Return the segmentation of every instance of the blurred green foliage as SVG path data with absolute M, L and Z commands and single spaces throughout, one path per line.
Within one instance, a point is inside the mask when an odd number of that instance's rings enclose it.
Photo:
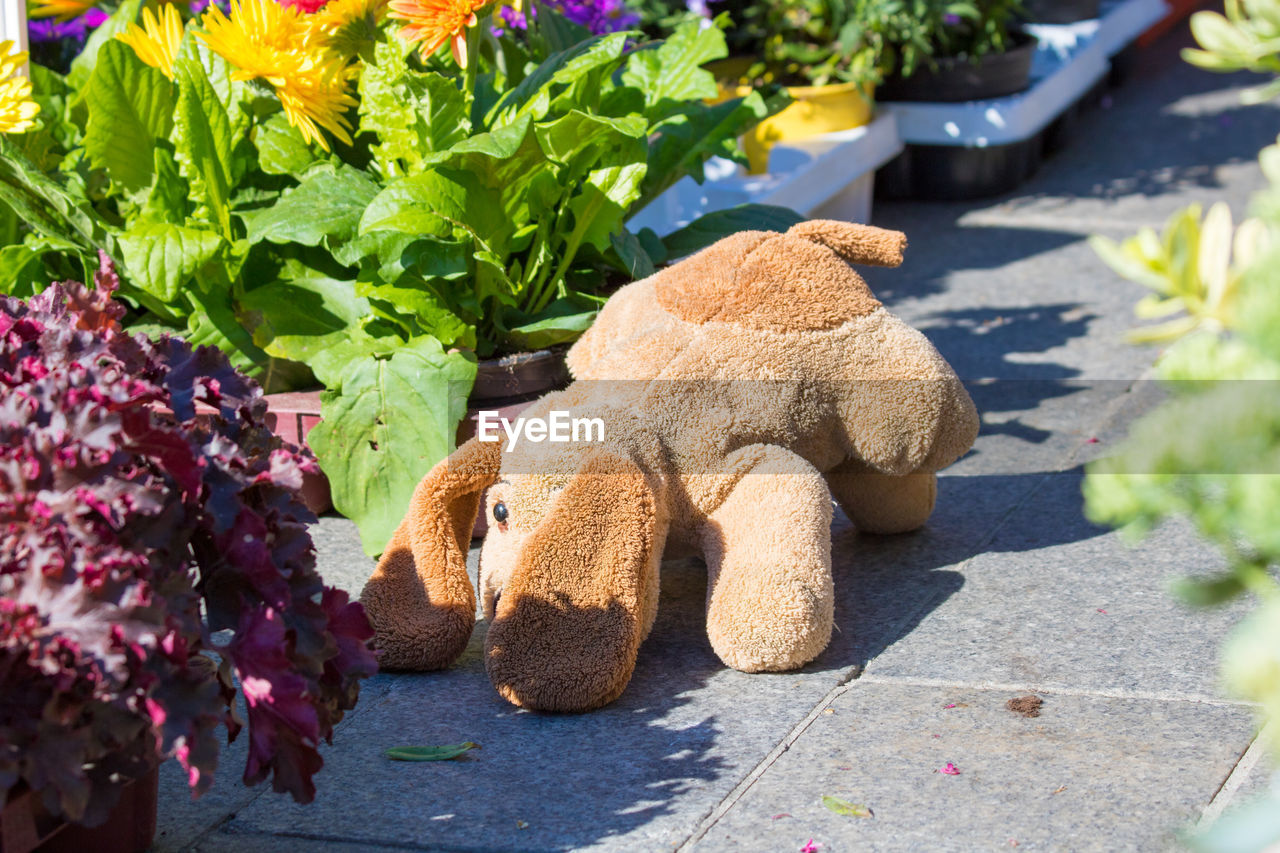
M 1228 691 L 1261 707 L 1261 743 L 1280 759 L 1280 616 L 1280 431 L 1280 142 L 1261 151 L 1259 161 L 1268 183 L 1253 199 L 1249 218 L 1236 227 L 1225 204 L 1214 205 L 1205 216 L 1197 204 L 1173 215 L 1160 235 L 1149 228 L 1120 243 L 1094 237 L 1095 250 L 1117 273 L 1154 291 L 1137 304 L 1138 316 L 1158 322 L 1138 328 L 1133 339 L 1168 344 L 1156 364 L 1156 375 L 1168 385 L 1170 399 L 1138 422 L 1113 455 L 1090 466 L 1084 487 L 1088 517 L 1143 536 L 1166 518 L 1185 517 L 1226 555 L 1226 567 L 1217 577 L 1184 579 L 1176 590 L 1187 603 L 1209 607 L 1247 594 L 1259 606 L 1234 629 L 1223 650 L 1222 677 Z M 1192 17 L 1192 29 L 1202 49 L 1183 52 L 1187 61 L 1214 71 L 1250 70 L 1280 74 L 1280 0 L 1247 0 L 1226 4 L 1226 15 L 1203 11 Z M 1194 849 L 1219 852 L 1263 849 L 1280 840 L 1280 790 L 1274 786 L 1270 796 L 1252 807 L 1235 811 L 1185 839 Z M 1251 102 L 1280 94 L 1280 80 L 1246 93 Z

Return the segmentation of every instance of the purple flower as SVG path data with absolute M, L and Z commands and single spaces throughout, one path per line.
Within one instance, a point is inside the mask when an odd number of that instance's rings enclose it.
M 226 14 L 230 14 L 230 5 L 229 0 L 190 0 L 188 7 L 192 15 L 199 15 L 205 11 L 210 5 L 215 5 Z
M 714 2 L 718 2 L 718 0 L 686 0 L 686 6 L 689 11 L 703 18 L 712 18 L 712 13 L 709 5 Z
M 31 43 L 40 44 L 71 40 L 81 43 L 86 39 L 89 31 L 95 29 L 108 19 L 108 15 L 100 9 L 93 8 L 78 16 L 66 21 L 60 21 L 54 18 L 28 20 L 28 38 Z
M 547 5 L 564 15 L 569 20 L 587 28 L 594 34 L 605 34 L 632 28 L 640 22 L 640 16 L 630 11 L 621 0 L 552 0 Z
M 961 18 L 959 15 L 952 13 L 946 13 L 943 17 L 943 22 L 948 26 L 956 26 L 961 22 Z
M 502 24 L 514 30 L 526 30 L 528 26 L 528 18 L 524 12 L 518 11 L 508 6 L 503 6 L 498 9 L 497 18 Z M 505 28 L 495 25 L 492 29 L 494 35 L 499 37 L 504 34 Z M 535 6 L 531 3 L 528 7 L 529 17 L 536 16 Z

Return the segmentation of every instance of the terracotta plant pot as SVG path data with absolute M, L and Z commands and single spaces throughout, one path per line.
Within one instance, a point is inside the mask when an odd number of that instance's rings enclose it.
M 69 823 L 51 815 L 44 807 L 39 795 L 28 790 L 10 798 L 0 812 L 0 850 L 4 853 L 29 853 L 37 848 L 43 853 L 141 853 L 151 846 L 157 828 L 158 770 L 154 769 L 144 776 L 124 783 L 120 799 L 104 824 L 91 828 Z
M 278 436 L 303 447 L 307 435 L 320 421 L 320 389 L 312 391 L 289 392 L 266 395 L 268 407 L 267 424 Z M 318 515 L 333 508 L 328 480 L 322 473 L 304 475 L 301 491 L 301 497 L 308 508 Z
M 459 445 L 476 434 L 480 411 L 496 411 L 502 418 L 513 419 L 546 393 L 566 386 L 571 379 L 564 358 L 566 348 L 562 348 L 517 354 L 480 362 L 476 382 L 468 402 L 467 414 L 459 425 L 457 439 Z M 478 517 L 472 538 L 482 537 L 487 530 L 487 519 L 483 511 Z
M 985 55 L 976 63 L 962 57 L 938 57 L 936 71 L 926 66 L 918 67 L 910 77 L 904 78 L 895 74 L 884 81 L 880 89 L 880 98 L 885 101 L 939 102 L 959 102 L 1003 97 L 1025 90 L 1029 84 L 1031 66 L 1037 43 L 1035 39 L 1025 33 L 1015 33 L 1013 47 L 1004 53 Z
M 501 417 L 513 418 L 546 392 L 566 386 L 570 378 L 564 361 L 565 347 L 512 355 L 480 361 L 476 381 L 470 396 L 467 414 L 459 425 L 456 439 L 459 444 L 474 436 L 480 411 L 498 411 Z M 268 423 L 279 435 L 295 443 L 304 444 L 307 435 L 320 421 L 320 389 L 267 395 Z M 322 474 L 304 479 L 303 498 L 316 514 L 326 511 L 332 507 L 327 479 Z M 482 536 L 487 526 L 482 515 L 478 523 L 476 536 Z

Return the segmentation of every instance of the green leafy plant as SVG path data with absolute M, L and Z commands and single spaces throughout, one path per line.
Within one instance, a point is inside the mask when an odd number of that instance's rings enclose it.
M 1094 520 L 1120 526 L 1139 537 L 1169 517 L 1185 517 L 1226 556 L 1226 570 L 1213 577 L 1182 580 L 1177 589 L 1183 599 L 1194 605 L 1215 605 L 1246 594 L 1260 605 L 1236 627 L 1223 650 L 1222 675 L 1228 690 L 1259 705 L 1265 722 L 1261 735 L 1277 757 L 1280 752 L 1280 590 L 1275 571 L 1280 562 L 1280 399 L 1275 392 L 1280 376 L 1280 143 L 1265 148 L 1258 159 L 1269 184 L 1252 199 L 1252 217 L 1235 228 L 1225 204 L 1215 205 L 1203 218 L 1197 205 L 1174 215 L 1161 235 L 1149 229 L 1119 244 L 1095 237 L 1092 244 L 1116 272 L 1155 291 L 1139 303 L 1139 315 L 1162 321 L 1140 329 L 1134 338 L 1170 344 L 1156 364 L 1157 376 L 1168 384 L 1169 400 L 1134 425 L 1130 435 L 1112 456 L 1091 465 L 1085 482 L 1086 512 Z M 1228 4 L 1228 17 L 1202 11 L 1192 17 L 1192 29 L 1204 49 L 1185 52 L 1186 58 L 1211 70 L 1279 70 L 1280 42 L 1266 40 L 1280 22 L 1280 4 L 1272 0 Z M 1221 820 L 1186 840 L 1197 850 L 1259 850 L 1280 839 L 1280 791 L 1273 791 L 1269 799 Z M 1280 92 L 1274 83 L 1251 96 Z
M 570 342 L 587 327 L 613 282 L 650 274 L 672 251 L 654 232 L 631 233 L 626 219 L 686 174 L 701 180 L 703 163 L 713 155 L 739 158 L 738 135 L 786 103 L 785 97 L 755 93 L 707 108 L 717 91 L 714 76 L 700 66 L 727 53 L 722 32 L 688 23 L 662 41 L 638 41 L 636 32 L 592 36 L 544 8 L 526 33 L 493 34 L 486 6 L 465 33 L 467 68 L 461 70 L 446 50 L 420 58 L 402 43 L 374 0 L 341 27 L 265 0 L 245 0 L 297 42 L 276 57 L 281 76 L 253 76 L 264 59 L 230 50 L 218 32 L 251 25 L 252 17 L 190 21 L 172 47 L 171 68 L 150 65 L 113 34 L 125 32 L 138 14 L 140 0 L 126 0 L 94 34 L 66 77 L 37 67 L 32 79 L 41 111 L 36 129 L 0 139 L 0 291 L 25 296 L 59 278 L 81 278 L 95 267 L 100 249 L 118 261 L 131 330 L 180 333 L 194 344 L 214 344 L 270 391 L 323 383 L 323 423 L 312 435 L 313 448 L 332 484 L 335 506 L 357 522 L 367 551 L 381 551 L 421 475 L 450 451 L 480 357 Z M 779 227 L 796 219 L 787 210 L 745 208 L 734 227 Z M 314 102 L 287 99 L 295 82 Z M 720 236 L 711 222 L 699 230 L 708 243 Z
M 723 12 L 719 21 L 732 20 L 727 32 L 730 51 L 734 57 L 750 58 L 744 69 L 734 69 L 739 85 L 823 85 L 842 82 L 871 87 L 880 81 L 879 62 L 883 49 L 884 0 L 784 0 L 778 3 L 767 0 L 725 0 L 715 6 Z
M 909 77 L 922 67 L 936 69 L 939 57 L 956 57 L 975 62 L 988 55 L 1004 53 L 1014 46 L 1017 23 L 1023 11 L 1021 0 L 887 0 L 882 11 L 884 19 L 881 25 L 887 48 L 881 62 L 886 74 L 892 70 L 904 77 Z

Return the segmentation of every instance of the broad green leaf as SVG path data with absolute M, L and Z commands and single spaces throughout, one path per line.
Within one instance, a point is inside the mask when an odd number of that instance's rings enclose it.
M 633 280 L 645 279 L 656 271 L 654 259 L 649 254 L 646 247 L 636 235 L 625 229 L 611 236 L 612 249 L 620 264 L 620 269 Z M 662 254 L 665 255 L 665 247 L 662 247 Z
M 385 41 L 375 47 L 376 62 L 363 65 L 359 84 L 361 99 L 359 110 L 361 129 L 375 134 L 379 143 L 371 148 L 383 174 L 390 176 L 420 172 L 427 162 L 425 154 L 444 151 L 466 137 L 468 128 L 465 99 L 456 81 L 435 72 L 422 73 L 412 70 L 402 57 L 400 44 Z
M 789 103 L 789 96 L 771 93 L 768 100 L 756 91 L 744 98 L 726 101 L 712 106 L 684 104 L 659 125 L 649 145 L 648 171 L 645 178 L 642 197 L 635 209 L 641 209 L 687 173 L 700 183 L 703 178 L 703 164 L 712 156 L 742 159 L 737 140 L 740 135 Z
M 372 200 L 363 213 L 359 223 L 359 235 L 365 235 L 377 231 L 396 231 L 417 236 L 452 237 L 454 228 L 475 233 L 488 241 L 506 234 L 511 227 L 497 192 L 482 184 L 475 174 L 456 169 L 438 167 L 430 171 L 401 179 L 389 185 Z
M 106 169 L 110 179 L 128 193 L 136 193 L 150 186 L 152 182 L 156 142 L 170 137 L 174 119 L 174 99 L 173 84 L 162 72 L 143 63 L 129 46 L 116 40 L 103 46 L 88 86 L 87 95 L 88 116 L 84 144 L 92 165 Z
M 194 309 L 188 318 L 188 331 L 185 337 L 193 346 L 206 345 L 216 346 L 224 352 L 235 366 L 261 381 L 270 361 L 268 355 L 255 345 L 251 336 L 237 316 L 226 290 L 205 291 L 198 287 L 193 287 L 183 291 Z
M 866 818 L 874 817 L 872 811 L 864 805 L 856 804 L 828 795 L 824 795 L 821 800 L 824 807 L 836 814 L 849 817 Z
M 259 125 L 255 142 L 258 154 L 258 166 L 267 174 L 283 175 L 300 174 L 317 161 L 316 153 L 305 141 L 298 130 L 290 124 L 284 112 L 274 114 Z
M 226 108 L 201 64 L 189 58 L 180 58 L 175 63 L 175 76 L 179 90 L 174 141 L 182 171 L 191 185 L 193 199 L 206 207 L 211 218 L 230 240 L 231 234 L 229 197 L 231 188 L 233 136 L 231 121 Z
M 335 388 L 340 382 L 340 369 L 347 361 L 374 353 L 390 353 L 400 342 L 372 337 L 364 331 L 364 324 L 373 318 L 368 300 L 356 294 L 352 281 L 337 280 L 298 264 L 292 264 L 279 274 L 278 279 L 246 293 L 240 300 L 240 305 L 253 331 L 253 341 L 271 356 L 307 364 L 322 384 Z
M 617 62 L 625 49 L 629 33 L 622 32 L 591 38 L 547 58 L 517 86 L 502 97 L 486 118 L 486 126 L 497 128 L 512 124 L 527 116 L 537 120 L 543 118 L 550 105 L 553 87 L 570 85 L 594 70 Z
M 0 247 L 0 294 L 25 298 L 34 295 L 33 281 L 40 270 L 40 254 L 29 247 L 21 244 Z
M 181 174 L 170 144 L 166 141 L 156 146 L 154 153 L 154 179 L 148 196 L 143 206 L 142 216 L 154 221 L 169 222 L 175 224 L 185 224 L 190 207 L 189 203 L 190 187 Z
M 365 551 L 371 555 L 380 553 L 403 517 L 414 488 L 431 467 L 453 449 L 456 434 L 476 372 L 474 359 L 461 353 L 445 353 L 436 339 L 422 338 L 396 351 L 390 358 L 368 357 L 347 364 L 338 387 L 331 387 L 322 397 L 322 422 L 308 435 L 310 444 L 330 482 L 335 508 L 357 523 Z
M 663 241 L 671 259 L 683 257 L 694 253 L 716 242 L 726 236 L 745 230 L 784 232 L 793 225 L 805 219 L 790 208 L 755 204 L 746 204 L 706 214 L 683 228 L 666 236 Z
M 598 313 L 598 309 L 584 310 L 582 306 L 568 298 L 551 303 L 541 315 L 540 319 L 511 328 L 503 338 L 512 350 L 535 350 L 575 340 L 593 323 Z
M 640 189 L 647 167 L 643 160 L 645 152 L 644 145 L 637 140 L 630 153 L 621 155 L 622 164 L 593 169 L 587 176 L 580 193 L 572 198 L 569 205 L 578 224 L 586 224 L 582 241 L 606 252 L 612 245 L 613 238 L 622 228 L 629 209 L 640 195 Z
M 378 187 L 366 173 L 345 164 L 335 168 L 326 164 L 311 171 L 296 188 L 288 192 L 272 205 L 245 216 L 250 243 L 266 240 L 275 243 L 296 243 L 314 247 L 324 241 L 331 246 L 354 238 L 363 213 L 378 193 Z
M 458 279 L 466 276 L 470 270 L 468 259 L 472 251 L 471 240 L 444 240 L 396 231 L 372 231 L 336 248 L 333 257 L 340 263 L 346 265 L 360 264 L 366 258 L 375 258 L 378 278 L 383 282 L 395 282 L 407 272 L 413 271 L 426 278 Z
M 144 0 L 124 0 L 102 25 L 93 30 L 86 41 L 84 47 L 72 62 L 67 80 L 73 90 L 79 90 L 81 99 L 88 95 L 88 91 L 85 87 L 93 73 L 102 48 L 111 43 L 124 44 L 115 41 L 115 35 L 126 30 L 129 24 L 135 22 Z
M 5 204 L 36 232 L 65 248 L 74 248 L 85 253 L 100 247 L 111 253 L 114 247 L 102 224 L 98 214 L 91 209 L 86 199 L 73 193 L 39 170 L 0 133 L 0 203 Z
M 539 144 L 548 158 L 564 165 L 573 165 L 575 161 L 590 157 L 595 150 L 625 145 L 631 139 L 642 140 L 646 138 L 648 127 L 641 116 L 614 118 L 589 114 L 579 110 L 573 110 L 558 118 L 535 126 L 535 133 Z
M 196 286 L 192 279 L 198 271 L 218 255 L 225 242 L 221 236 L 212 231 L 164 223 L 141 223 L 121 234 L 118 240 L 122 252 L 124 265 L 130 283 L 165 303 L 173 303 L 182 289 Z
M 387 318 L 402 322 L 409 320 L 413 335 L 430 335 L 448 347 L 460 342 L 474 346 L 473 327 L 457 315 L 448 305 L 444 298 L 424 280 L 405 275 L 394 284 L 385 284 L 378 282 L 358 282 L 356 286 L 357 293 L 372 300 L 379 300 L 393 307 L 395 312 Z
M 419 746 L 397 747 L 386 750 L 384 754 L 393 760 L 422 762 L 427 761 L 439 761 L 456 759 L 470 750 L 480 748 L 478 744 L 471 742 L 465 742 L 461 744 L 442 746 Z
M 728 55 L 724 34 L 717 26 L 704 27 L 700 21 L 681 23 L 668 38 L 655 46 L 647 46 L 631 54 L 622 77 L 623 84 L 643 90 L 651 121 L 661 120 L 675 107 L 714 98 L 719 94 L 714 75 L 700 66 Z

